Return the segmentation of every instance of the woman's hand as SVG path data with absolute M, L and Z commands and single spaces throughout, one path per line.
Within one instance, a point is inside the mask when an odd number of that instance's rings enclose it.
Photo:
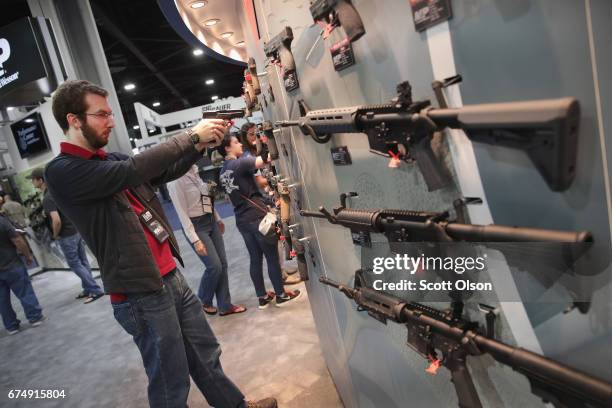
M 197 241 L 194 245 L 196 253 L 200 256 L 206 256 L 208 255 L 206 247 L 202 241 Z
M 219 220 L 218 222 L 218 226 L 221 233 L 222 234 L 224 234 L 225 230 L 225 226 L 222 220 Z

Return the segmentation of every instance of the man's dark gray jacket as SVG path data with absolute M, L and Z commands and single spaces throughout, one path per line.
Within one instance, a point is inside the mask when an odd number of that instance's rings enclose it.
M 107 160 L 100 160 L 95 157 L 89 160 L 62 152 L 48 164 L 45 171 L 47 185 L 59 208 L 74 224 L 96 257 L 100 266 L 105 293 L 132 293 L 159 290 L 162 285 L 160 272 L 149 246 L 141 223 L 124 193 L 127 188 L 144 206 L 153 211 L 170 235 L 170 243 L 173 255 L 182 263 L 176 239 L 153 189 L 153 185 L 161 184 L 180 177 L 201 157 L 187 134 L 181 134 L 164 143 L 160 144 L 133 157 L 117 153 L 108 154 Z

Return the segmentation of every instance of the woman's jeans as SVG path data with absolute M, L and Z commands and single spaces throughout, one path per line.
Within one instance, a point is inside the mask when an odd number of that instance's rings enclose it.
M 59 238 L 59 244 L 68 264 L 74 273 L 81 279 L 83 291 L 89 295 L 93 295 L 98 296 L 104 293 L 93 277 L 90 265 L 86 253 L 85 244 L 80 234 L 76 233 L 70 236 Z
M 161 407 L 174 408 L 185 407 L 189 392 L 191 377 L 210 405 L 219 408 L 234 408 L 243 404 L 244 396 L 232 381 L 225 375 L 219 359 L 221 352 L 218 342 L 204 315 L 201 303 L 191 290 L 180 271 L 176 270 L 164 276 L 162 289 L 154 292 L 127 294 L 127 301 L 112 304 L 115 318 L 119 323 L 133 338 L 140 351 L 149 381 L 148 392 L 150 406 L 154 408 Z
M 201 217 L 191 218 L 192 223 L 199 238 L 206 247 L 208 256 L 199 256 L 206 268 L 201 280 L 198 291 L 198 295 L 203 305 L 209 306 L 213 306 L 213 296 L 216 295 L 218 308 L 222 312 L 229 311 L 232 307 L 228 276 L 228 265 L 223 238 L 218 226 L 212 215 L 207 214 Z
M 237 223 L 237 227 L 243 237 L 250 256 L 250 275 L 258 297 L 266 296 L 265 286 L 263 276 L 263 256 L 265 255 L 268 271 L 268 275 L 277 295 L 282 295 L 284 291 L 277 245 L 277 242 L 272 243 L 266 240 L 264 236 L 259 231 L 257 222 L 254 223 Z

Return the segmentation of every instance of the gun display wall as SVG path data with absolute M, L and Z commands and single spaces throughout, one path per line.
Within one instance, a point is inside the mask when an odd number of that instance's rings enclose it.
M 250 99 L 256 98 L 267 122 L 262 125 L 277 172 L 267 179 L 276 186 L 282 203 L 281 218 L 287 258 L 296 257 L 304 277 L 324 356 L 344 404 L 348 407 L 456 407 L 541 407 L 546 400 L 558 406 L 611 406 L 612 356 L 607 349 L 612 323 L 609 318 L 611 266 L 609 171 L 603 159 L 612 155 L 603 148 L 601 129 L 612 127 L 609 117 L 598 117 L 598 103 L 612 103 L 612 89 L 594 87 L 592 49 L 601 60 L 612 61 L 612 52 L 601 45 L 612 33 L 599 15 L 612 11 L 605 1 L 578 2 L 574 1 L 452 1 L 452 20 L 417 33 L 409 0 L 322 0 L 255 0 L 261 39 L 251 50 L 245 85 Z M 554 376 L 511 369 L 490 357 L 474 358 L 472 352 L 463 353 L 471 381 L 450 370 L 433 375 L 425 346 L 415 348 L 414 329 L 408 326 L 409 349 L 406 345 L 406 326 L 384 324 L 360 312 L 350 299 L 318 282 L 321 277 L 352 288 L 368 248 L 408 241 L 439 241 L 440 235 L 454 241 L 571 242 L 585 244 L 572 267 L 546 282 L 523 261 L 519 267 L 502 258 L 487 274 L 496 290 L 473 298 L 432 303 L 435 310 L 452 310 L 458 320 L 480 323 L 478 335 L 524 349 L 591 376 L 578 385 L 574 371 L 565 371 L 565 389 Z M 610 81 L 612 73 L 600 67 L 598 73 Z

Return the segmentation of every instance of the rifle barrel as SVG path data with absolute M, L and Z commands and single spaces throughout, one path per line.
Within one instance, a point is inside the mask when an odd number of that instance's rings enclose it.
M 301 124 L 302 123 L 298 120 L 286 120 L 284 121 L 279 121 L 275 122 L 275 125 L 281 127 L 300 126 Z
M 325 219 L 327 218 L 324 214 L 317 212 L 306 210 L 300 210 L 300 215 L 303 216 L 308 217 L 321 218 Z
M 571 243 L 581 243 L 592 242 L 593 238 L 591 233 L 587 231 L 561 231 L 542 229 L 517 227 L 494 225 L 471 225 L 467 224 L 449 223 L 446 229 L 447 234 L 453 238 L 457 237 L 459 240 L 475 242 L 548 242 Z
M 337 289 L 341 288 L 340 287 L 340 283 L 337 282 L 326 277 L 322 276 L 320 276 L 319 279 L 320 282 L 329 286 L 331 286 Z

